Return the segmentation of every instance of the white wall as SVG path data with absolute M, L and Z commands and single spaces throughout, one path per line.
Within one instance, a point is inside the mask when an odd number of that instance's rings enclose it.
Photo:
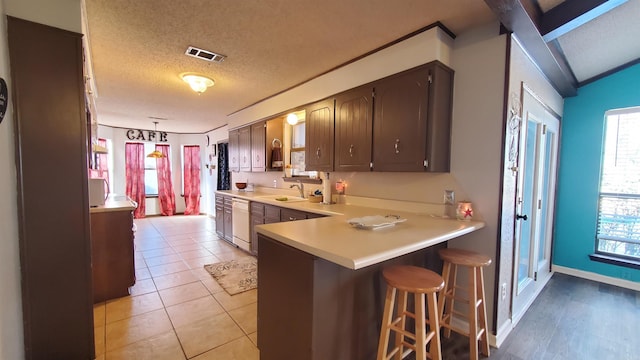
M 205 166 L 206 161 L 211 150 L 211 146 L 207 147 L 206 138 L 206 134 L 184 134 L 168 133 L 166 144 L 170 145 L 170 162 L 172 169 L 172 179 L 176 203 L 176 213 L 184 213 L 185 205 L 184 199 L 181 195 L 182 191 L 182 165 L 181 154 L 183 145 L 199 145 L 202 157 L 201 166 L 201 190 L 202 196 L 200 205 L 201 213 L 214 214 L 213 207 L 210 203 L 213 199 L 213 193 L 208 192 L 208 185 L 210 176 L 208 170 Z M 108 170 L 113 173 L 113 184 L 111 184 L 111 191 L 116 194 L 124 195 L 126 191 L 125 162 L 125 142 L 149 142 L 145 141 L 131 140 L 127 138 L 127 129 L 98 125 L 98 137 L 112 140 L 113 148 L 113 160 L 114 168 Z M 158 198 L 148 198 L 145 203 L 146 209 L 146 215 L 157 215 L 161 213 Z M 215 131 L 218 137 L 224 135 L 226 139 L 227 135 L 226 126 L 224 131 L 220 130 Z
M 58 0 L 54 1 L 48 0 L 5 0 L 6 14 L 14 17 L 23 19 L 78 33 L 82 33 L 81 16 L 81 0 Z
M 4 4 L 0 1 L 0 70 L 0 77 L 6 81 L 9 89 L 9 105 L 3 121 L 0 125 L 0 174 L 0 234 L 0 296 L 0 359 L 19 359 L 24 358 L 20 277 L 18 222 L 16 209 L 17 193 L 14 141 L 14 123 L 12 105 L 12 97 L 8 50 L 7 37 L 7 27 Z
M 456 40 L 453 53 L 453 66 L 455 70 L 454 103 L 452 131 L 452 140 L 451 173 L 467 193 L 468 199 L 474 203 L 474 210 L 482 214 L 486 225 L 484 229 L 450 241 L 450 246 L 468 249 L 488 255 L 493 259 L 492 265 L 485 269 L 485 289 L 489 327 L 492 329 L 495 274 L 499 222 L 502 137 L 503 133 L 503 102 L 505 79 L 506 47 L 506 36 L 499 35 L 499 24 L 495 23 L 483 28 L 476 28 L 464 34 L 460 34 Z

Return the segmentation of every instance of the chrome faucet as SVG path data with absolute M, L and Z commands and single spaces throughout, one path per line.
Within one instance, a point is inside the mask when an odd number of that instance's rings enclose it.
M 300 197 L 303 198 L 305 198 L 304 193 L 304 186 L 301 181 L 297 181 L 299 182 L 296 184 L 290 185 L 289 189 L 290 188 L 292 188 L 297 187 L 300 193 Z

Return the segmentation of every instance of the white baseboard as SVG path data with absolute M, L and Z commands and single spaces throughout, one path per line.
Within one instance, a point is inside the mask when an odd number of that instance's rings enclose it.
M 494 335 L 490 332 L 488 333 L 489 343 L 492 347 L 498 348 L 506 338 L 511 331 L 512 330 L 511 321 L 508 321 L 508 324 L 504 324 L 500 329 L 499 336 Z M 466 330 L 468 333 L 469 325 L 468 320 L 464 319 L 454 316 L 452 319 L 452 323 L 451 325 L 457 328 Z M 502 328 L 505 328 L 504 331 Z
M 513 329 L 514 327 L 512 321 L 509 319 L 498 328 L 497 335 L 489 334 L 489 340 L 491 345 L 496 348 L 499 348 L 506 339 Z
M 622 279 L 606 276 L 599 274 L 571 268 L 556 265 L 552 265 L 552 270 L 561 273 L 599 282 L 633 290 L 640 291 L 640 283 Z

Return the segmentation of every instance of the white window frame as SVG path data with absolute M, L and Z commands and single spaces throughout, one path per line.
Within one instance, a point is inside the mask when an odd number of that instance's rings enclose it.
M 640 164 L 640 145 L 637 141 L 640 136 L 640 107 L 610 110 L 605 113 L 604 134 L 600 177 L 598 193 L 598 212 L 595 245 L 596 253 L 621 259 L 640 260 L 640 169 L 640 165 L 636 166 L 623 161 L 630 159 L 636 160 Z M 635 151 L 635 155 L 621 157 L 628 154 L 619 154 L 620 148 L 618 144 L 621 136 L 627 136 L 634 140 L 629 141 L 627 147 Z M 637 122 L 634 126 L 632 132 L 628 129 L 620 130 L 618 125 L 621 120 Z
M 154 151 L 155 151 L 156 143 L 144 143 L 145 164 L 144 168 L 145 174 L 145 196 L 149 198 L 150 197 L 158 197 L 158 184 L 157 180 L 158 176 L 157 171 L 157 163 L 155 158 L 149 158 L 145 156 Z M 148 184 L 147 179 L 149 179 L 155 183 L 155 193 L 146 191 L 150 188 Z

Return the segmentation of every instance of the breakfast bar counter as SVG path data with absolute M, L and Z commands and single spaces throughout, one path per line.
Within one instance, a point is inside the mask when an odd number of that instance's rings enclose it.
M 250 201 L 256 201 L 271 205 L 325 215 L 328 217 L 291 222 L 283 222 L 256 226 L 259 233 L 292 247 L 350 269 L 358 269 L 432 246 L 483 228 L 485 223 L 481 221 L 460 221 L 453 219 L 446 219 L 431 213 L 421 204 L 415 203 L 376 199 L 376 207 L 348 204 L 333 204 L 327 205 L 305 201 L 277 201 L 259 192 L 226 191 L 217 192 Z M 393 226 L 373 230 L 353 227 L 347 221 L 351 219 L 377 215 L 382 216 L 390 215 L 405 220 Z M 407 208 L 413 211 L 392 210 L 399 208 Z
M 460 221 L 395 211 L 388 211 L 354 206 L 344 211 L 350 215 L 334 216 L 308 220 L 261 225 L 257 228 L 259 233 L 292 247 L 350 269 L 356 270 L 435 245 L 483 228 L 485 223 L 477 221 Z M 395 215 L 404 221 L 391 226 L 378 229 L 357 228 L 347 223 L 349 219 L 376 215 Z
M 363 206 L 310 204 L 305 202 L 292 202 L 286 205 L 311 212 L 315 209 L 330 210 L 333 215 L 321 218 L 261 225 L 257 226 L 259 247 L 258 258 L 258 344 L 261 360 L 282 359 L 374 359 L 376 354 L 386 288 L 381 275 L 382 268 L 396 264 L 405 264 L 424 267 L 440 273 L 442 264 L 437 254 L 438 249 L 446 247 L 446 241 L 483 228 L 485 223 L 478 221 L 459 221 L 432 216 L 427 213 L 394 210 Z M 376 215 L 394 215 L 389 218 L 402 221 L 392 226 L 375 229 L 352 226 L 347 220 Z

